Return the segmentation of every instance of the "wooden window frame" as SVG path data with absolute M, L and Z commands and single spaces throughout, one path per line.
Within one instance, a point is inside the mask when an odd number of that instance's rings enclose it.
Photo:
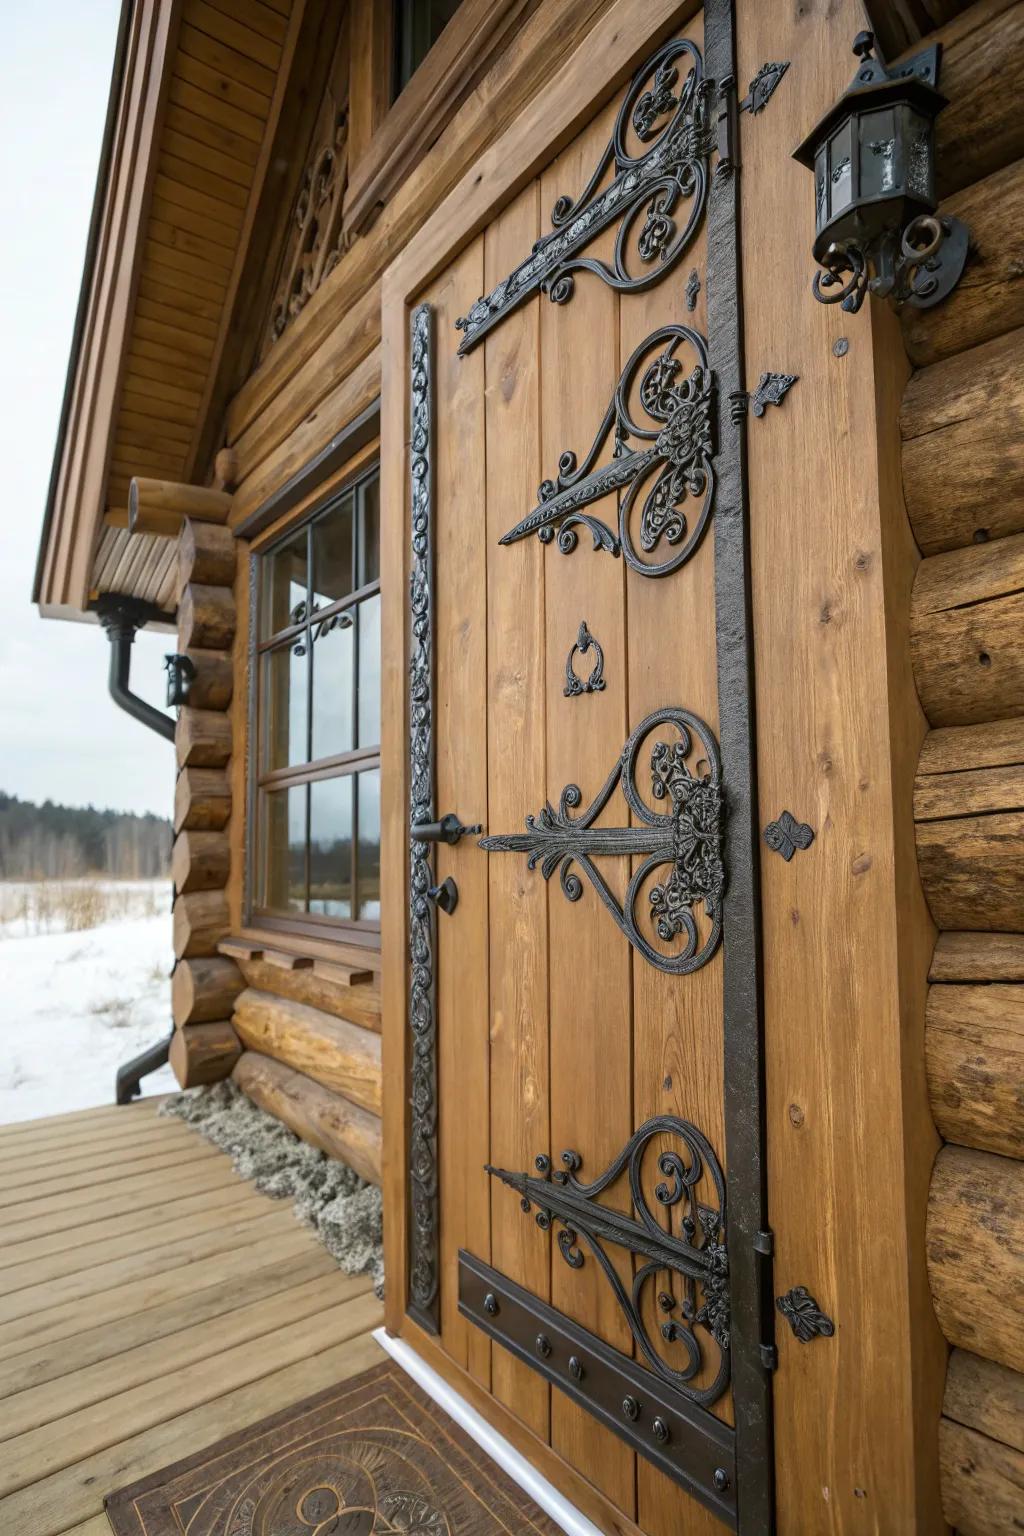
M 349 494 L 380 473 L 379 456 L 368 459 L 360 454 L 355 462 L 295 517 L 281 520 L 250 554 L 249 657 L 249 683 L 246 709 L 249 750 L 246 767 L 246 875 L 244 899 L 245 929 L 380 951 L 380 919 L 340 918 L 309 912 L 292 914 L 266 909 L 258 905 L 261 848 L 258 829 L 261 790 L 283 789 L 349 776 L 355 779 L 359 771 L 382 768 L 380 743 L 371 748 L 359 747 L 324 758 L 261 772 L 261 659 L 308 630 L 314 619 L 311 613 L 303 623 L 286 627 L 265 638 L 260 638 L 263 564 L 281 543 L 307 528 Z M 315 612 L 318 623 L 349 609 L 355 609 L 382 590 L 379 577 Z M 354 797 L 352 817 L 353 832 L 352 889 L 354 901 L 357 893 L 358 800 Z M 306 834 L 306 884 L 308 892 L 310 848 L 310 809 L 307 801 Z M 312 732 L 311 668 L 307 682 L 307 732 Z M 352 664 L 358 669 L 358 636 Z
M 537 0 L 464 0 L 400 95 L 384 111 L 382 103 L 389 100 L 392 67 L 391 26 L 360 20 L 360 13 L 379 7 L 379 0 L 353 0 L 353 35 L 376 39 L 367 62 L 364 50 L 353 47 L 350 108 L 360 120 L 365 118 L 369 127 L 350 141 L 349 179 L 345 195 L 343 221 L 348 234 L 362 233 L 434 143 Z M 373 104 L 369 113 L 354 106 L 357 102 Z

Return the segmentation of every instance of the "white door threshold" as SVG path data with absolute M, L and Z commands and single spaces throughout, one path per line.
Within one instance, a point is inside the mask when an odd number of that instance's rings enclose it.
M 454 1421 L 519 1485 L 550 1518 L 571 1536 L 603 1536 L 602 1531 L 565 1498 L 505 1437 L 500 1434 L 457 1392 L 404 1341 L 390 1336 L 384 1328 L 374 1331 L 373 1338 Z

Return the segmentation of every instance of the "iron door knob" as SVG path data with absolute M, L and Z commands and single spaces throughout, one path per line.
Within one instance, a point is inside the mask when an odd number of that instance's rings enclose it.
M 453 878 L 449 876 L 440 884 L 428 888 L 427 893 L 428 898 L 434 902 L 440 910 L 449 915 L 453 913 L 458 903 L 459 895 L 457 885 Z
M 439 820 L 434 822 L 413 824 L 410 829 L 410 836 L 416 841 L 423 842 L 444 843 L 455 846 L 463 836 L 477 834 L 483 830 L 481 824 L 463 825 L 456 814 L 448 813 Z

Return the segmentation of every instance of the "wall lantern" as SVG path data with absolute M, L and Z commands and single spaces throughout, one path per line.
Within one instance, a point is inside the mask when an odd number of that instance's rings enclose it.
M 860 62 L 850 86 L 794 153 L 794 158 L 814 171 L 816 207 L 815 259 L 827 270 L 814 274 L 813 293 L 822 304 L 840 303 L 845 311 L 858 312 L 866 291 L 923 309 L 938 303 L 952 291 L 961 276 L 967 255 L 969 232 L 961 220 L 936 214 L 934 121 L 947 100 L 937 89 L 941 45 L 936 44 L 889 70 L 873 56 L 874 34 L 866 31 L 857 35 L 852 48 Z
M 187 703 L 191 683 L 196 677 L 196 666 L 186 654 L 166 654 L 164 663 L 167 674 L 167 688 L 166 703 L 169 708 L 181 707 Z

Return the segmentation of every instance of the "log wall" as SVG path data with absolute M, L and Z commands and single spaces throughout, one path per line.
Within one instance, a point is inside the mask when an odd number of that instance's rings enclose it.
M 172 981 L 172 1011 L 175 1028 L 170 1054 L 171 1065 L 182 1088 L 210 1083 L 229 1076 L 242 1051 L 231 1020 L 233 1004 L 244 983 L 235 962 L 216 953 L 230 926 L 227 891 L 231 870 L 231 852 L 227 829 L 231 810 L 230 778 L 226 770 L 232 755 L 232 724 L 229 709 L 233 693 L 232 648 L 235 632 L 234 583 L 236 552 L 234 536 L 223 526 L 186 517 L 178 541 L 178 651 L 189 655 L 196 670 L 185 706 L 180 709 L 175 738 L 178 769 L 175 803 L 172 875 L 175 890 L 173 933 L 176 961 Z
M 910 645 L 919 698 L 932 728 L 922 748 L 913 795 L 920 877 L 939 935 L 931 967 L 926 1014 L 927 1078 L 932 1114 L 945 1143 L 933 1167 L 927 1227 L 928 1270 L 936 1316 L 952 1347 L 940 1431 L 944 1514 L 962 1536 L 997 1536 L 1021 1528 L 1024 1494 L 1024 374 L 1024 120 L 987 94 L 986 106 L 969 101 L 988 68 L 1016 87 L 1024 78 L 1024 5 L 1018 0 L 982 0 L 939 32 L 947 47 L 942 86 L 954 101 L 939 119 L 940 179 L 949 196 L 942 208 L 969 223 L 973 245 L 964 278 L 949 300 L 931 310 L 903 312 L 904 341 L 915 371 L 904 394 L 900 420 L 905 504 L 922 557 L 911 596 Z

